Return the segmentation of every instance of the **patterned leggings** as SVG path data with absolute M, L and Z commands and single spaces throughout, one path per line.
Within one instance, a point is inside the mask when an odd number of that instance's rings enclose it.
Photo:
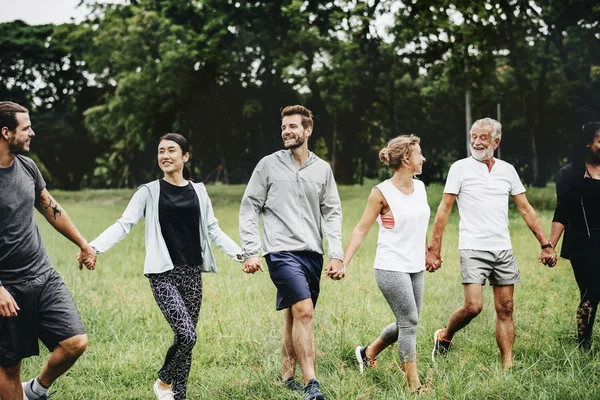
M 202 302 L 202 278 L 200 268 L 196 266 L 176 265 L 174 269 L 165 273 L 148 275 L 149 281 L 155 299 L 160 309 L 174 332 L 174 341 L 167 352 L 164 363 L 158 374 L 159 379 L 168 384 L 172 384 L 175 400 L 186 399 L 187 382 L 191 367 L 192 351 L 197 339 L 196 327 Z

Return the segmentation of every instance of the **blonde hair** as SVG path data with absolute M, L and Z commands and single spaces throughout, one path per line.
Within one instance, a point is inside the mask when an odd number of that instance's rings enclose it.
M 403 161 L 408 154 L 409 157 L 414 147 L 414 146 L 420 143 L 420 138 L 417 136 L 412 134 L 410 135 L 402 135 L 390 140 L 386 145 L 379 153 L 379 158 L 390 170 L 396 170 L 401 166 Z

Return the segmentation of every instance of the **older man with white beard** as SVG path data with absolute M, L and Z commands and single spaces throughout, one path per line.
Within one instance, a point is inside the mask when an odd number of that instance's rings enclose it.
M 513 300 L 514 284 L 520 281 L 520 275 L 512 249 L 508 227 L 508 196 L 512 196 L 524 221 L 534 234 L 541 247 L 540 262 L 553 267 L 556 262 L 556 254 L 533 208 L 526 199 L 525 190 L 514 167 L 493 157 L 494 151 L 501 143 L 501 123 L 489 117 L 475 121 L 470 130 L 471 139 L 470 144 L 472 156 L 455 162 L 449 170 L 443 196 L 435 217 L 432 241 L 427 254 L 427 270 L 434 271 L 442 265 L 440 254 L 443 234 L 453 203 L 457 200 L 460 218 L 459 229 L 459 245 L 460 263 L 464 293 L 464 304 L 452 314 L 446 328 L 438 329 L 434 335 L 433 359 L 444 354 L 450 349 L 454 334 L 467 325 L 480 313 L 483 307 L 483 287 L 487 279 L 493 288 L 494 302 L 496 313 L 496 340 L 500 350 L 503 367 L 510 368 L 513 364 L 512 352 L 514 341 Z

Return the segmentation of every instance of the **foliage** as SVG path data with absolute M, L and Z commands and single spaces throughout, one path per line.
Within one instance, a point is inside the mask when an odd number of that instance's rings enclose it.
M 298 102 L 307 105 L 315 113 L 315 130 L 310 144 L 331 162 L 338 182 L 353 183 L 382 174 L 376 153 L 391 138 L 401 134 L 419 134 L 427 160 L 424 181 L 443 181 L 450 163 L 466 154 L 465 91 L 471 89 L 473 117 L 494 116 L 500 104 L 505 134 L 501 147 L 502 157 L 515 165 L 526 183 L 544 186 L 572 151 L 572 139 L 584 121 L 596 118 L 600 109 L 600 7 L 593 0 L 482 1 L 445 0 L 396 2 L 389 0 L 277 0 L 246 2 L 231 0 L 144 0 L 105 3 L 99 0 L 83 0 L 82 4 L 91 10 L 88 18 L 79 24 L 29 26 L 19 21 L 0 24 L 0 98 L 14 100 L 31 107 L 39 141 L 33 148 L 49 172 L 50 185 L 64 188 L 133 186 L 161 175 L 154 160 L 158 137 L 173 130 L 188 137 L 192 151 L 191 165 L 197 179 L 245 183 L 258 159 L 281 147 L 278 129 L 280 107 Z M 384 33 L 381 20 L 394 20 Z

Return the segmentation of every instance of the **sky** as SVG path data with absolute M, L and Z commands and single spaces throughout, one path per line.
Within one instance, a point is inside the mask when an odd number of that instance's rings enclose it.
M 81 0 L 0 0 L 0 22 L 7 22 L 19 19 L 31 25 L 46 24 L 51 23 L 56 24 L 69 23 L 73 17 L 77 23 L 84 18 L 86 13 L 84 7 L 76 7 Z M 376 23 L 376 27 L 380 34 L 385 37 L 384 27 L 391 24 L 392 19 L 389 15 L 380 18 Z M 116 0 L 109 0 L 112 2 Z
M 0 0 L 0 22 L 6 22 L 20 19 L 31 25 L 45 24 L 49 23 L 58 24 L 70 22 L 73 17 L 78 21 L 84 17 L 85 13 L 81 8 L 77 9 L 80 0 Z

